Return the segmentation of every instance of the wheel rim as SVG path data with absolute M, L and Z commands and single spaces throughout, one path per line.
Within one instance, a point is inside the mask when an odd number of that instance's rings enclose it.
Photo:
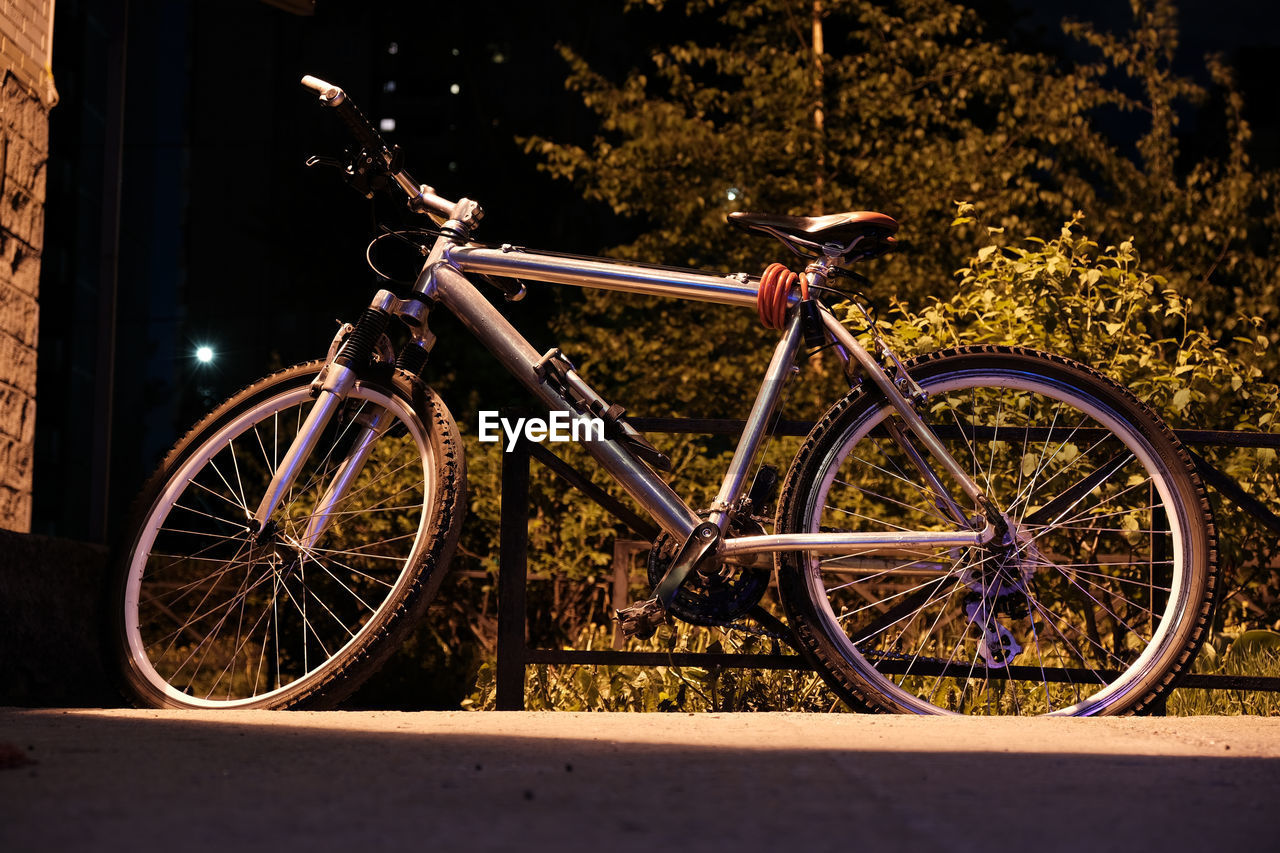
M 376 633 L 411 581 L 437 490 L 431 448 L 420 423 L 402 399 L 358 383 L 274 516 L 275 532 L 262 539 L 247 526 L 266 485 L 313 403 L 307 383 L 280 390 L 216 430 L 176 471 L 153 504 L 133 550 L 125 586 L 125 638 L 134 668 L 151 688 L 180 705 L 230 707 L 271 702 L 286 693 L 302 693 L 326 678 L 338 660 Z M 318 538 L 308 537 L 307 523 L 362 429 L 372 421 L 380 433 L 367 460 Z
M 922 382 L 929 394 L 930 421 L 942 431 L 946 445 L 1012 522 L 1012 544 L 1004 549 L 923 549 L 894 553 L 879 550 L 805 560 L 805 580 L 826 633 L 857 673 L 900 707 L 919 712 L 1095 714 L 1128 699 L 1166 669 L 1185 641 L 1189 589 L 1185 518 L 1163 465 L 1132 425 L 1106 406 L 1074 391 L 1069 383 L 1007 370 L 989 369 L 946 373 Z M 837 452 L 829 455 L 806 511 L 811 529 L 954 529 L 930 498 L 906 481 L 920 479 L 890 438 L 877 428 L 889 413 L 881 406 L 861 412 Z M 1084 495 L 1071 484 L 1097 481 Z M 1104 431 L 1121 439 L 1104 441 Z

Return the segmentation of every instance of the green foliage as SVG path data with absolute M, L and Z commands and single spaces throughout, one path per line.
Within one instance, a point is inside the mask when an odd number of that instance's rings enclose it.
M 807 669 L 752 671 L 729 668 L 676 667 L 568 666 L 536 665 L 526 675 L 525 710 L 690 712 L 712 711 L 843 711 L 845 707 L 830 693 L 817 675 Z M 757 637 L 679 625 L 673 628 L 662 628 L 650 641 L 628 640 L 624 650 L 634 652 L 769 653 L 769 642 Z M 463 705 L 472 710 L 492 710 L 497 706 L 493 664 L 486 663 L 481 669 L 474 694 Z M 611 627 L 586 627 L 567 648 L 584 650 L 611 648 Z
M 670 263 L 760 269 L 776 255 L 776 245 L 745 239 L 723 225 L 732 208 L 807 214 L 860 208 L 884 210 L 903 222 L 902 251 L 885 263 L 894 293 L 907 300 L 938 291 L 968 254 L 968 236 L 948 228 L 950 200 L 964 197 L 1002 215 L 996 225 L 1014 233 L 1047 233 L 1075 210 L 1090 210 L 1098 238 L 1117 245 L 1136 232 L 1150 248 L 1147 267 L 1192 301 L 1182 306 L 1188 320 L 1217 338 L 1235 334 L 1238 315 L 1260 317 L 1273 344 L 1280 333 L 1278 175 L 1255 170 L 1246 153 L 1250 132 L 1228 68 L 1218 58 L 1206 58 L 1209 89 L 1172 73 L 1178 34 L 1171 0 L 1134 1 L 1130 32 L 1104 33 L 1085 23 L 1064 23 L 1077 63 L 1008 46 L 971 9 L 947 0 L 758 0 L 730 3 L 704 1 L 682 4 L 706 38 L 654 47 L 649 65 L 616 82 L 597 73 L 570 46 L 563 49 L 570 71 L 567 83 L 600 118 L 599 134 L 582 147 L 540 137 L 524 140 L 546 169 L 636 223 L 640 236 L 614 251 L 618 256 Z M 752 361 L 767 340 L 746 312 L 733 313 L 590 293 L 558 330 L 593 375 L 613 378 L 623 388 L 645 380 L 653 406 L 694 415 L 713 414 L 685 378 L 698 375 L 718 384 L 726 400 L 741 399 Z M 1186 144 L 1177 134 L 1188 117 L 1220 130 L 1211 143 Z M 630 2 L 634 14 L 651 14 L 669 4 Z M 1134 137 L 1116 140 L 1104 128 L 1120 124 Z M 682 347 L 661 346 L 675 335 Z M 661 11 L 678 26 L 677 11 Z
M 535 463 L 531 467 L 529 542 L 531 574 L 553 572 L 578 580 L 594 581 L 598 574 L 608 569 L 613 532 L 605 510 L 588 501 L 570 502 L 562 481 L 557 481 L 549 470 Z M 471 496 L 469 512 L 474 522 L 464 543 L 465 551 L 475 557 L 479 568 L 492 572 L 498 571 L 496 542 L 502 505 L 494 497 L 501 494 L 501 468 L 504 456 L 503 443 L 482 443 L 464 433 Z M 585 474 L 589 473 L 603 487 L 608 479 L 577 445 L 559 444 L 548 447 Z
M 1174 427 L 1274 432 L 1280 415 L 1280 390 L 1267 366 L 1274 352 L 1261 317 L 1234 317 L 1239 336 L 1220 343 L 1188 319 L 1190 301 L 1172 288 L 1164 277 L 1150 272 L 1132 239 L 1104 248 L 1083 232 L 1083 216 L 1076 214 L 1050 239 L 1028 238 L 1025 246 L 987 244 L 958 273 L 960 287 L 948 298 L 931 297 L 918 310 L 894 299 L 888 316 L 877 321 L 882 334 L 901 352 L 913 353 L 966 344 L 1023 345 L 1067 356 L 1102 370 L 1155 409 Z M 1280 627 L 1280 544 L 1256 519 L 1225 500 L 1214 504 L 1221 545 L 1220 561 L 1229 573 L 1218 621 L 1234 629 L 1253 624 Z M 1199 452 L 1254 497 L 1272 507 L 1280 507 L 1280 466 L 1270 448 L 1201 448 Z M 974 205 L 961 204 L 954 223 L 957 228 L 982 228 Z M 852 305 L 843 306 L 850 322 L 862 316 Z
M 956 273 L 960 285 L 949 298 L 929 297 L 917 311 L 899 299 L 890 299 L 892 319 L 879 322 L 880 327 L 904 352 L 925 351 L 964 344 L 1018 344 L 1062 355 L 1090 365 L 1122 383 L 1175 426 L 1249 430 L 1270 428 L 1280 405 L 1280 388 L 1266 378 L 1271 345 L 1261 317 L 1234 317 L 1236 328 L 1244 333 L 1223 344 L 1187 319 L 1193 302 L 1171 287 L 1166 277 L 1151 272 L 1132 239 L 1103 248 L 1083 231 L 1083 215 L 1077 212 L 1052 239 L 1027 238 L 1028 247 L 989 244 L 978 249 L 974 258 Z M 980 225 L 973 205 L 960 203 L 954 227 Z M 855 323 L 861 314 L 846 305 L 846 316 Z
M 1207 643 L 1195 666 L 1196 673 L 1235 676 L 1280 677 L 1280 634 L 1269 631 L 1247 631 L 1238 635 L 1220 634 Z M 1280 693 L 1243 690 L 1213 690 L 1184 688 L 1172 691 L 1167 703 L 1167 713 L 1176 716 L 1205 715 L 1241 715 L 1280 716 Z

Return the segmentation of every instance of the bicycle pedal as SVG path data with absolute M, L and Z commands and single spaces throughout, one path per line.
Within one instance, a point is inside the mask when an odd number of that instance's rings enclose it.
M 649 639 L 656 633 L 657 628 L 667 621 L 666 611 L 657 597 L 615 611 L 615 618 L 623 635 L 628 638 Z

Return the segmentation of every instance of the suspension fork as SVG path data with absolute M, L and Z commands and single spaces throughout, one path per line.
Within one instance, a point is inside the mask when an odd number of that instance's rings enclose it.
M 886 428 L 924 478 L 926 483 L 935 493 L 939 508 L 963 526 L 975 528 L 975 520 L 968 518 L 923 454 L 916 447 L 912 440 L 913 435 L 933 459 L 960 488 L 975 506 L 982 508 L 985 517 L 979 525 L 988 521 L 998 523 L 1001 517 L 980 487 L 957 462 L 889 375 L 849 330 L 844 327 L 824 305 L 821 316 L 827 333 L 858 365 L 884 395 L 903 423 L 886 422 Z
M 310 549 L 327 528 L 333 517 L 333 510 L 346 494 L 359 475 L 372 452 L 375 443 L 391 425 L 392 415 L 385 409 L 377 409 L 371 413 L 364 413 L 357 417 L 360 426 L 355 435 L 352 446 L 330 480 L 329 484 L 313 510 L 299 545 L 304 549 Z
M 354 385 L 357 377 L 355 371 L 347 365 L 331 362 L 326 366 L 323 383 L 316 400 L 275 473 L 252 519 L 251 528 L 260 535 L 269 528 L 268 523 L 283 497 L 294 484 L 304 463 L 314 450 L 318 440 Z
M 304 464 L 315 449 L 321 436 L 357 381 L 357 367 L 367 364 L 394 311 L 420 325 L 425 313 L 425 305 L 398 300 L 390 291 L 380 290 L 340 349 L 332 354 L 317 379 L 316 400 L 272 478 L 250 522 L 251 530 L 261 537 L 273 528 L 268 524 L 283 498 L 293 486 Z M 375 414 L 372 422 L 362 425 L 353 448 L 332 479 L 308 523 L 303 544 L 310 547 L 328 525 L 333 509 L 360 471 L 389 415 L 383 412 Z

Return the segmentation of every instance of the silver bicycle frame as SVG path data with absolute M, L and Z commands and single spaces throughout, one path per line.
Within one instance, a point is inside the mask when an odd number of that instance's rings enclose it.
M 465 277 L 471 273 L 752 307 L 757 302 L 758 280 L 744 274 L 725 276 L 687 270 L 612 262 L 602 259 L 538 253 L 507 245 L 497 250 L 462 242 L 458 235 L 468 234 L 484 213 L 473 200 L 447 201 L 397 167 L 392 152 L 382 146 L 386 166 L 415 211 L 430 213 L 443 229 L 415 282 L 415 290 L 449 309 L 510 372 L 552 411 L 575 411 L 544 369 L 551 354 L 542 357 Z M 975 545 L 991 541 L 995 528 L 989 519 L 982 530 L 975 529 L 982 519 L 968 521 L 945 493 L 958 525 L 970 528 L 953 532 L 819 533 L 722 538 L 721 553 L 740 555 L 789 550 L 839 554 L 866 547 L 915 545 Z M 777 346 L 712 509 L 711 520 L 726 531 L 728 516 L 742 496 L 744 483 L 779 402 L 784 381 L 793 368 L 803 331 L 796 311 Z M 585 441 L 584 447 L 661 527 L 679 540 L 687 540 L 702 519 L 659 477 L 619 440 Z M 906 427 L 978 507 L 987 505 L 980 489 L 952 457 L 877 362 L 825 308 L 821 309 L 825 330 L 844 359 L 854 359 L 898 413 Z M 258 531 L 264 528 L 355 379 L 353 371 L 330 362 L 317 401 L 276 472 L 252 520 Z M 358 473 L 377 428 L 372 425 L 332 479 L 304 536 L 307 546 L 323 532 L 331 510 Z M 401 310 L 393 295 L 383 290 L 374 300 L 380 310 L 399 313 L 417 327 L 423 306 Z M 302 82 L 320 93 L 324 103 L 336 107 L 346 98 L 341 89 L 309 76 Z M 928 482 L 937 487 L 938 480 L 909 442 L 899 437 Z
M 729 276 L 539 253 L 508 246 L 499 249 L 457 244 L 442 236 L 420 275 L 415 288 L 451 311 L 514 376 L 552 410 L 572 411 L 572 407 L 537 371 L 541 356 L 464 276 L 472 273 L 751 307 L 755 306 L 759 281 L 742 274 Z M 852 549 L 913 544 L 943 546 L 979 545 L 991 540 L 994 530 L 988 522 L 983 529 L 948 532 L 856 532 L 750 536 L 724 541 L 721 553 L 739 555 L 801 549 L 817 553 L 847 553 Z M 794 317 L 778 343 L 714 505 L 712 519 L 723 527 L 726 512 L 740 496 L 745 478 L 768 429 L 788 371 L 793 368 L 801 337 L 799 320 Z M 588 441 L 583 446 L 662 527 L 679 540 L 686 539 L 701 519 L 668 485 L 618 441 Z M 827 332 L 847 354 L 856 360 L 932 456 L 976 504 L 982 491 L 956 462 L 857 338 L 824 309 L 823 317 Z

